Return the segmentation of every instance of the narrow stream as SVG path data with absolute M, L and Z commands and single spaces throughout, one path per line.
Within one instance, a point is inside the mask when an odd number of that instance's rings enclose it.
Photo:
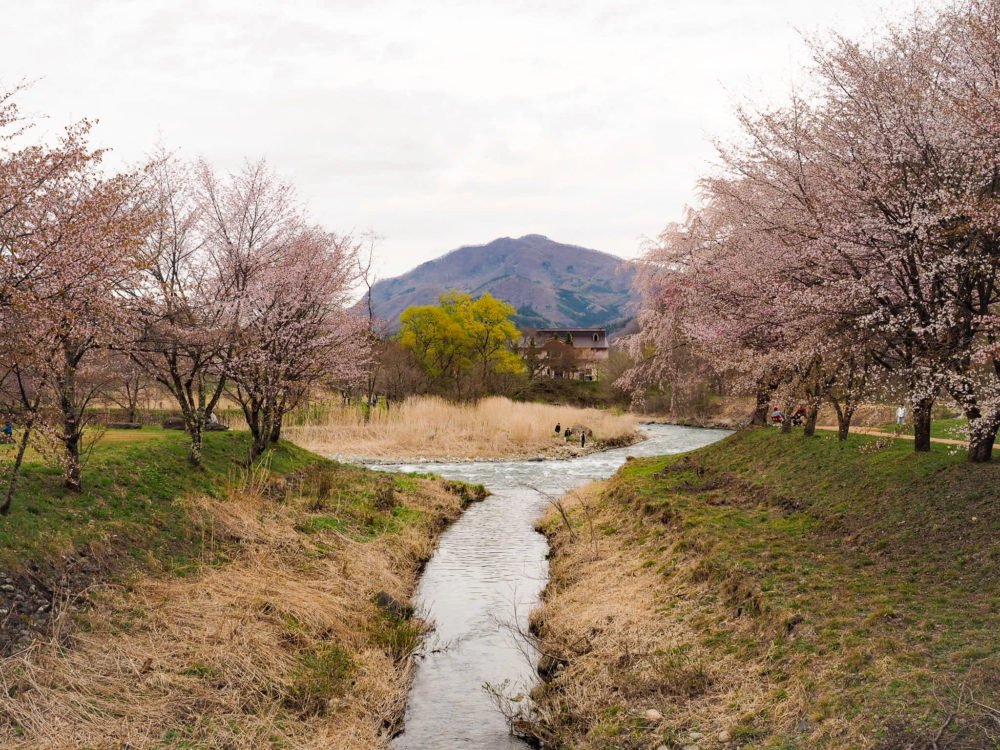
M 526 747 L 509 734 L 506 722 L 482 687 L 487 682 L 498 686 L 507 681 L 506 693 L 527 692 L 535 682 L 535 653 L 525 654 L 526 645 L 512 635 L 512 625 L 526 630 L 529 613 L 537 603 L 548 576 L 547 542 L 533 527 L 549 502 L 548 496 L 558 496 L 591 481 L 610 477 L 628 456 L 649 456 L 683 452 L 713 443 L 729 434 L 723 431 L 660 425 L 648 426 L 649 439 L 635 445 L 562 461 L 540 461 L 379 465 L 371 468 L 401 472 L 431 472 L 447 478 L 485 485 L 493 494 L 470 508 L 443 536 L 420 581 L 415 600 L 421 613 L 433 620 L 436 628 L 421 648 L 405 716 L 405 731 L 392 743 L 396 750 L 449 750 L 456 747 L 495 750 Z

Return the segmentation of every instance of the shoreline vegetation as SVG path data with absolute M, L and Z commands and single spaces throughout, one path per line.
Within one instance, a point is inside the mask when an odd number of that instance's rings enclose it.
M 60 471 L 32 459 L 25 467 L 23 500 L 0 523 L 4 548 L 0 600 L 3 610 L 4 655 L 0 661 L 0 746 L 22 748 L 111 747 L 205 748 L 310 747 L 384 748 L 401 721 L 413 663 L 412 654 L 426 625 L 405 606 L 439 533 L 485 490 L 431 477 L 382 474 L 329 461 L 284 441 L 251 469 L 242 468 L 250 437 L 236 432 L 206 434 L 203 466 L 196 470 L 186 464 L 187 441 L 182 433 L 145 428 L 97 447 L 84 469 L 87 489 L 83 495 L 62 489 Z
M 859 748 L 885 750 L 997 748 L 1000 737 L 1000 603 L 997 581 L 1000 552 L 1000 510 L 995 499 L 1000 467 L 969 464 L 959 452 L 941 444 L 920 455 L 904 442 L 853 434 L 844 445 L 830 432 L 811 438 L 759 429 L 738 433 L 705 449 L 677 456 L 631 460 L 611 479 L 570 494 L 539 523 L 551 544 L 551 580 L 530 623 L 542 656 L 539 669 L 543 681 L 529 700 L 506 705 L 516 730 L 545 747 L 650 749 L 659 748 Z
M 567 458 L 608 448 L 628 445 L 642 438 L 637 428 L 640 418 L 632 413 L 514 401 L 501 397 L 485 398 L 473 404 L 456 404 L 437 397 L 413 397 L 388 409 L 371 409 L 369 422 L 357 409 L 327 409 L 284 428 L 286 437 L 314 452 L 345 461 L 375 463 L 400 459 L 443 460 L 510 460 L 540 458 Z M 582 449 L 578 439 L 567 440 L 553 432 L 557 422 L 564 429 L 578 423 L 589 427 L 594 433 Z

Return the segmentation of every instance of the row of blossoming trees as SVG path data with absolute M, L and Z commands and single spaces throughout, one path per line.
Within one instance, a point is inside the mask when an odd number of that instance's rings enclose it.
M 310 223 L 291 188 L 277 180 L 263 163 L 249 164 L 236 174 L 218 174 L 203 162 L 186 164 L 164 155 L 133 171 L 110 174 L 102 165 L 102 152 L 87 145 L 88 122 L 72 126 L 55 143 L 33 143 L 10 93 L 0 101 L 0 394 L 22 428 L 1 511 L 9 509 L 19 468 L 29 441 L 62 463 L 67 487 L 80 489 L 81 447 L 89 404 L 107 381 L 138 368 L 175 398 L 190 437 L 190 461 L 201 462 L 202 432 L 225 393 L 241 406 L 252 435 L 252 458 L 279 440 L 283 416 L 313 383 L 336 385 L 361 377 L 369 351 L 363 325 L 346 311 L 357 273 L 357 245 L 348 237 L 338 237 Z
M 913 410 L 917 451 L 929 451 L 931 407 L 942 394 L 951 396 L 969 420 L 971 461 L 989 461 L 1000 416 L 1000 1 L 960 0 L 937 14 L 914 18 L 905 26 L 890 26 L 877 42 L 863 45 L 840 37 L 813 45 L 814 59 L 807 85 L 780 107 L 740 109 L 743 138 L 718 148 L 724 169 L 701 183 L 706 201 L 680 225 L 668 228 L 645 257 L 643 331 L 631 344 L 638 363 L 625 380 L 637 390 L 670 374 L 680 353 L 697 346 L 704 361 L 724 368 L 757 398 L 756 422 L 765 421 L 768 403 L 809 403 L 812 428 L 817 409 L 824 400 L 834 403 L 844 439 L 860 399 L 905 392 Z

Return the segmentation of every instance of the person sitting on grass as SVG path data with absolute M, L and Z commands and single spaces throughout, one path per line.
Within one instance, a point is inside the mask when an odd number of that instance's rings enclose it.
M 781 424 L 784 422 L 785 416 L 783 411 L 779 409 L 776 405 L 772 410 L 771 419 L 772 424 Z
M 0 442 L 8 443 L 13 442 L 13 426 L 10 418 L 9 417 L 4 420 L 4 426 L 0 430 Z

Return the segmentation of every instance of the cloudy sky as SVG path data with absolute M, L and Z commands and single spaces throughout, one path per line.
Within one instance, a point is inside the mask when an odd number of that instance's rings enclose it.
M 295 183 L 315 219 L 335 231 L 379 234 L 380 277 L 391 276 L 458 246 L 532 233 L 629 257 L 696 198 L 694 183 L 713 157 L 710 138 L 731 132 L 733 103 L 742 98 L 781 97 L 808 58 L 799 34 L 832 29 L 864 37 L 883 15 L 873 0 L 554 0 L 490 2 L 371 0 L 298 0 L 256 4 L 248 0 L 83 0 L 3 2 L 4 42 L 0 47 L 0 88 L 27 78 L 38 80 L 19 100 L 30 113 L 48 115 L 40 129 L 54 131 L 74 118 L 99 118 L 93 141 L 114 148 L 117 160 L 138 161 L 158 142 L 187 156 L 201 155 L 222 169 L 238 168 L 244 159 L 266 156 L 275 169 Z M 912 11 L 915 0 L 884 0 L 891 14 Z

